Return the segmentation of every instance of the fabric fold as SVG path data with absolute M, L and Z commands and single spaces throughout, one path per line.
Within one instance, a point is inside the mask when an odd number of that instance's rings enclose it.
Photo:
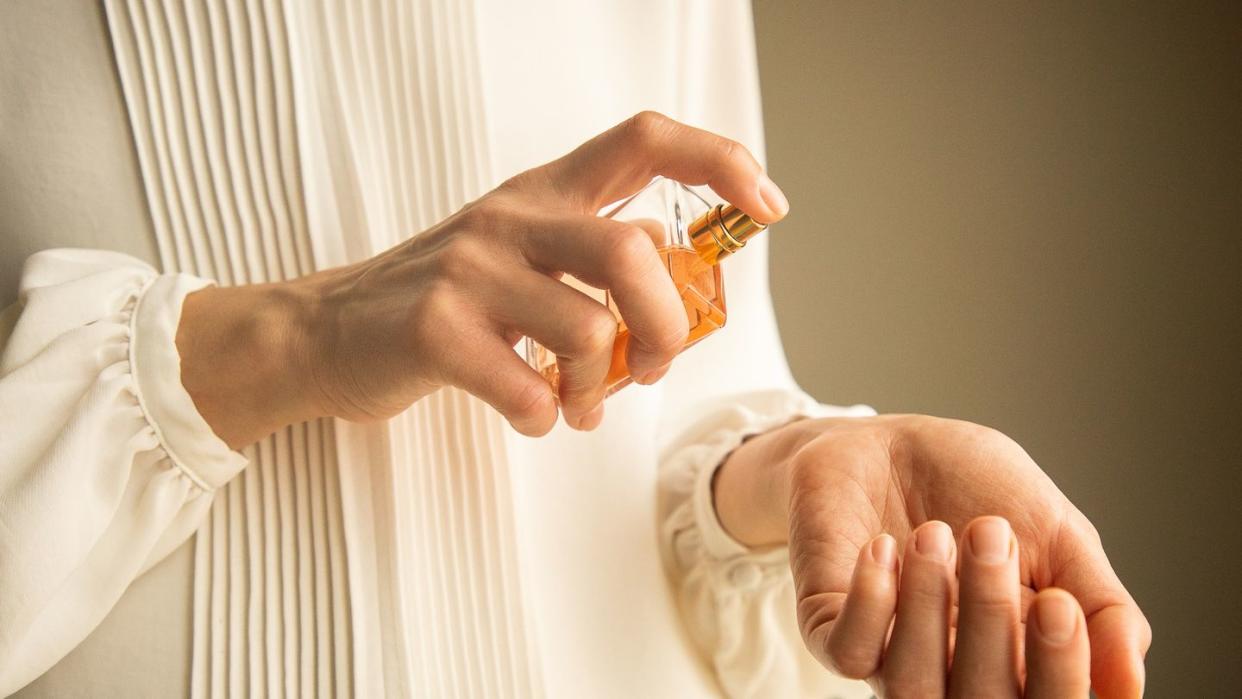
M 4 336 L 0 368 L 0 562 L 0 694 L 11 693 L 42 673 L 84 639 L 113 607 L 132 580 L 186 539 L 206 514 L 212 489 L 244 467 L 245 459 L 228 449 L 200 416 L 180 382 L 175 337 L 183 296 L 209 282 L 187 276 L 159 276 L 150 266 L 122 254 L 65 248 L 35 254 L 25 265 L 15 320 Z
M 787 546 L 750 549 L 732 537 L 722 526 L 714 508 L 712 482 L 719 465 L 745 440 L 799 418 L 836 417 L 863 417 L 876 414 L 869 406 L 843 407 L 822 405 L 800 391 L 793 389 L 755 392 L 721 399 L 719 408 L 704 415 L 665 450 L 660 467 L 660 548 L 666 571 L 676 591 L 678 609 L 700 653 L 713 668 L 725 694 L 732 699 L 777 696 L 830 696 L 829 691 L 848 692 L 837 696 L 870 696 L 866 685 L 858 683 L 846 691 L 843 681 L 830 675 L 804 648 L 794 614 L 794 594 Z

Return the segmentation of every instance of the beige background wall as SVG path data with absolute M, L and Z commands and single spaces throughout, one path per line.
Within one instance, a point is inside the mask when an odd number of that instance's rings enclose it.
M 960 417 L 997 426 L 1021 441 L 1063 489 L 1097 524 L 1116 567 L 1152 620 L 1156 636 L 1149 667 L 1149 696 L 1235 696 L 1242 679 L 1242 534 L 1242 367 L 1242 3 L 855 3 L 755 0 L 770 168 L 793 202 L 792 216 L 773 232 L 772 279 L 782 333 L 798 379 L 820 399 Z

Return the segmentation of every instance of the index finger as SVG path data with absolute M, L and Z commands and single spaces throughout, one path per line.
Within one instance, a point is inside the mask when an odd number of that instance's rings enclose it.
M 1049 557 L 1051 579 L 1039 587 L 1051 585 L 1065 589 L 1078 600 L 1086 617 L 1091 653 L 1091 672 L 1092 686 L 1101 699 L 1140 697 L 1145 679 L 1144 659 L 1151 642 L 1151 628 L 1138 606 L 1112 569 L 1094 528 L 1082 513 L 1073 510 L 1054 542 Z
M 689 185 L 707 185 L 717 194 L 759 222 L 772 224 L 788 212 L 788 204 L 782 192 L 767 176 L 752 154 L 738 142 L 676 121 L 656 112 L 644 111 L 593 138 L 566 155 L 540 168 L 560 193 L 580 205 L 584 213 L 595 213 L 605 205 L 635 193 L 658 174 Z

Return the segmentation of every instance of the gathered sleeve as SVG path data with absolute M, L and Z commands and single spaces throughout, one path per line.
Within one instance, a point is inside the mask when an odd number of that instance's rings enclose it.
M 873 696 L 866 684 L 833 676 L 805 649 L 796 620 L 794 591 L 787 546 L 751 550 L 731 537 L 717 519 L 712 494 L 712 479 L 718 465 L 747 438 L 802 417 L 861 417 L 875 414 L 866 406 L 839 407 L 822 405 L 797 390 L 783 389 L 748 393 L 720 400 L 721 409 L 705 414 L 699 422 L 685 430 L 662 456 L 660 485 L 661 551 L 665 567 L 674 585 L 680 614 L 699 652 L 713 670 L 726 696 L 731 699 L 788 696 L 848 699 Z
M 95 628 L 134 579 L 185 541 L 207 513 L 213 491 L 242 470 L 246 459 L 215 436 L 182 386 L 175 337 L 184 297 L 210 283 L 185 274 L 160 274 L 135 258 L 111 252 L 67 249 L 43 251 L 26 260 L 17 303 L 0 315 L 0 576 L 0 696 L 14 692 L 55 664 Z

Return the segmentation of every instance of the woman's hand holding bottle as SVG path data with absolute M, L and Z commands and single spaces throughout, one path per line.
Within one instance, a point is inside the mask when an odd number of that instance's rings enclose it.
M 689 184 L 704 184 L 757 220 L 770 223 L 785 215 L 788 204 L 751 154 L 738 143 L 646 111 L 601 134 L 560 159 L 518 175 L 429 230 L 371 259 L 288 282 L 203 290 L 187 297 L 176 341 L 182 357 L 182 380 L 208 424 L 233 447 L 241 447 L 287 424 L 321 416 L 370 421 L 390 417 L 442 386 L 458 386 L 489 402 L 522 434 L 543 435 L 555 424 L 558 400 L 568 425 L 591 430 L 601 421 L 605 377 L 611 360 L 617 321 L 607 307 L 558 280 L 563 273 L 610 292 L 631 334 L 625 361 L 639 383 L 658 381 L 687 339 L 685 308 L 648 234 L 638 227 L 594 215 L 604 205 L 634 193 L 658 174 Z M 557 354 L 560 367 L 559 395 L 512 350 L 520 336 L 529 336 Z

